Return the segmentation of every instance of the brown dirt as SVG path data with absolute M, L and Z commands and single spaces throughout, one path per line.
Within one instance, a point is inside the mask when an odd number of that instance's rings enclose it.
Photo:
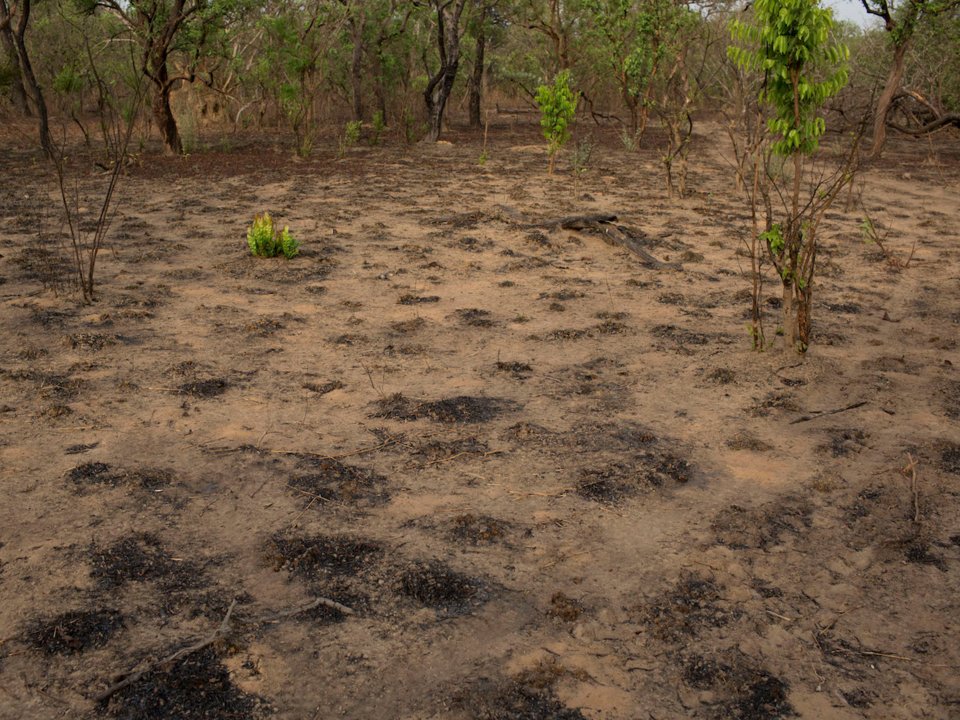
M 806 357 L 749 351 L 741 251 L 750 219 L 709 134 L 696 137 L 689 198 L 666 198 L 655 147 L 630 157 L 605 137 L 577 188 L 566 169 L 548 178 L 544 150 L 532 128 L 491 128 L 488 162 L 479 166 L 479 137 L 454 133 L 452 146 L 355 148 L 340 162 L 327 153 L 305 163 L 253 141 L 180 159 L 143 156 L 123 180 L 120 209 L 98 266 L 99 300 L 81 307 L 69 292 L 55 191 L 39 157 L 6 144 L 0 193 L 0 478 L 0 718 L 392 718 L 632 720 L 636 718 L 955 718 L 960 710 L 960 355 L 960 233 L 960 145 L 943 137 L 933 158 L 926 143 L 901 142 L 865 176 L 870 214 L 890 228 L 889 245 L 904 255 L 918 243 L 911 267 L 897 272 L 859 239 L 859 214 L 837 203 L 823 229 L 813 345 Z M 498 205 L 534 219 L 610 211 L 644 234 L 651 253 L 674 266 L 656 270 L 589 234 L 522 227 Z M 252 215 L 265 209 L 293 228 L 304 249 L 293 261 L 249 258 L 243 236 Z M 213 633 L 235 599 L 234 626 L 228 640 L 151 671 L 100 706 L 94 700 L 117 676 Z M 81 152 L 74 161 L 85 189 L 103 181 Z M 768 333 L 777 325 L 777 287 L 765 291 Z M 355 611 L 324 605 L 296 613 L 319 594 Z M 901 470 L 914 458 L 917 482 Z

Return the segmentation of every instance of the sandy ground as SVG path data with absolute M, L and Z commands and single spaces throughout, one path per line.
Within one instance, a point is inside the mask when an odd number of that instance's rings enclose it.
M 917 245 L 910 267 L 897 271 L 859 237 L 860 210 L 838 204 L 825 223 L 810 353 L 751 352 L 746 331 L 748 292 L 740 249 L 750 221 L 708 127 L 693 150 L 690 197 L 667 199 L 654 147 L 632 156 L 599 136 L 588 170 L 577 183 L 564 160 L 552 178 L 534 128 L 494 128 L 483 166 L 478 138 L 461 133 L 439 148 L 360 148 L 303 162 L 259 144 L 178 159 L 144 156 L 122 182 L 120 209 L 97 269 L 99 300 L 83 307 L 64 288 L 55 237 L 61 223 L 48 173 L 34 155 L 5 150 L 0 198 L 0 482 L 0 718 L 404 718 L 505 719 L 772 718 L 957 718 L 960 714 L 960 277 L 960 147 L 955 139 L 900 143 L 865 176 L 865 202 L 899 257 Z M 643 234 L 649 253 L 678 267 L 652 268 L 590 233 L 525 227 L 500 205 L 532 220 L 607 210 Z M 301 238 L 304 252 L 292 261 L 249 258 L 243 236 L 252 215 L 267 208 Z M 133 669 L 147 671 L 99 703 L 95 698 Z M 767 329 L 773 336 L 778 288 L 768 287 Z M 166 663 L 155 662 L 206 638 L 213 642 Z M 82 187 L 104 182 L 87 164 Z

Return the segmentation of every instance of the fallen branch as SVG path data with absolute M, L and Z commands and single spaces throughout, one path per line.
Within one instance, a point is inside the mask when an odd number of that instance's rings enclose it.
M 811 413 L 811 414 L 802 416 L 790 422 L 789 424 L 796 424 L 809 421 L 823 417 L 841 413 L 861 407 L 867 404 L 870 401 L 860 401 L 847 406 L 836 409 Z
M 121 675 L 122 679 L 114 684 L 94 698 L 97 704 L 103 703 L 116 693 L 140 680 L 144 675 L 161 666 L 171 664 L 186 656 L 204 649 L 208 647 L 229 634 L 231 630 L 231 617 L 236 603 L 235 599 L 229 607 L 225 616 L 217 630 L 209 636 L 175 652 L 160 660 L 150 663 L 141 670 Z
M 271 618 L 262 620 L 262 622 L 269 623 L 275 623 L 281 620 L 301 614 L 322 606 L 328 607 L 338 611 L 345 615 L 354 615 L 355 611 L 347 606 L 325 597 L 317 597 L 310 603 L 282 612 Z

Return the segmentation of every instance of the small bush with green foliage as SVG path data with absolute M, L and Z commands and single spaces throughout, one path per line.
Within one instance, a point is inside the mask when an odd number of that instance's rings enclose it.
M 275 229 L 272 217 L 265 212 L 255 216 L 253 222 L 247 232 L 247 242 L 252 254 L 258 257 L 274 257 L 282 254 L 289 260 L 298 254 L 300 245 L 290 232 L 288 226 L 284 226 L 282 230 Z
M 549 161 L 549 174 L 553 173 L 557 154 L 570 138 L 569 126 L 575 115 L 578 99 L 570 85 L 570 72 L 565 70 L 556 76 L 552 85 L 540 85 L 537 91 L 536 101 L 541 113 L 541 127 L 548 143 Z

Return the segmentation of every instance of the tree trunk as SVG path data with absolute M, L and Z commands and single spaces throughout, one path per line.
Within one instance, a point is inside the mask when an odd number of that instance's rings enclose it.
M 792 352 L 796 349 L 797 333 L 797 309 L 794 304 L 793 283 L 791 280 L 783 281 L 782 306 L 782 319 L 784 339 L 784 348 L 788 353 Z
M 53 157 L 54 151 L 49 129 L 48 112 L 42 92 L 34 74 L 25 43 L 25 37 L 31 9 L 31 0 L 22 0 L 19 19 L 16 28 L 12 34 L 24 90 L 33 103 L 38 117 L 40 146 L 48 157 Z M 12 22 L 6 1 L 0 0 L 0 18 Z
M 460 19 L 466 0 L 452 0 L 442 5 L 437 5 L 437 37 L 440 60 L 440 68 L 431 78 L 424 92 L 424 97 L 428 114 L 429 129 L 425 141 L 434 143 L 440 138 L 444 110 L 455 80 L 459 64 L 460 52 Z
M 24 87 L 20 70 L 16 46 L 10 25 L 8 23 L 3 25 L 0 36 L 12 70 L 11 87 L 11 101 L 18 112 L 27 118 L 33 115 L 27 100 L 27 95 Z M 4 10 L 0 8 L 0 13 L 6 16 Z
M 485 67 L 485 51 L 486 39 L 485 28 L 487 12 L 487 6 L 485 0 L 481 0 L 476 39 L 476 56 L 470 86 L 469 111 L 470 127 L 478 128 L 482 126 L 481 109 L 483 76 Z
M 362 61 L 364 48 L 363 41 L 363 22 L 351 17 L 350 23 L 353 46 L 351 64 L 351 86 L 353 109 L 353 120 L 358 121 L 363 121 L 362 73 L 363 67 Z
M 899 90 L 901 85 L 905 67 L 905 60 L 909 43 L 905 42 L 895 47 L 893 62 L 883 90 L 878 100 L 873 120 L 873 136 L 871 152 L 871 157 L 878 158 L 882 152 L 886 137 L 886 120 L 894 98 Z
M 170 99 L 172 88 L 169 77 L 165 54 L 159 54 L 153 61 L 154 74 L 151 78 L 155 86 L 152 103 L 153 115 L 165 144 L 168 154 L 183 155 L 183 147 L 175 117 L 172 110 Z

